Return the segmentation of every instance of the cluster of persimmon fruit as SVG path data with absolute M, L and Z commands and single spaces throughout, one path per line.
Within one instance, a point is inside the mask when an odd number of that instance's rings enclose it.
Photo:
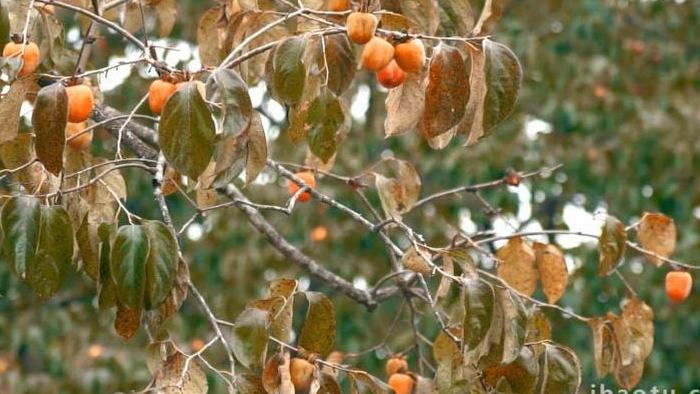
M 393 44 L 386 39 L 377 35 L 378 19 L 373 13 L 357 11 L 349 14 L 346 20 L 346 28 L 348 37 L 353 43 L 364 46 L 361 56 L 361 68 L 374 72 L 379 83 L 389 89 L 400 86 L 410 73 L 418 73 L 422 71 L 426 58 L 424 45 L 419 39 L 415 39 L 408 36 L 397 39 L 392 37 Z M 350 8 L 349 1 L 332 1 L 329 5 L 330 11 L 344 11 Z
M 94 97 L 91 89 L 88 85 L 72 83 L 66 89 L 68 100 L 68 109 L 67 118 L 68 122 L 65 130 L 67 139 L 67 143 L 69 147 L 75 150 L 85 150 L 90 146 L 93 137 L 91 132 L 85 132 L 86 127 L 85 122 L 89 117 L 92 112 L 94 105 Z M 26 77 L 34 73 L 37 69 L 40 63 L 40 51 L 37 44 L 30 41 L 25 43 L 20 40 L 8 42 L 4 47 L 2 54 L 5 58 L 20 57 L 23 64 L 17 74 L 18 78 Z

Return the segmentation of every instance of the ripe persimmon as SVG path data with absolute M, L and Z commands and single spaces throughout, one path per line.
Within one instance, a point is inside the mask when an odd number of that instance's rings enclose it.
M 387 41 L 379 37 L 373 37 L 365 46 L 362 53 L 361 60 L 362 67 L 368 70 L 374 71 L 378 71 L 385 67 L 390 63 L 394 56 L 394 47 Z
M 400 85 L 404 82 L 406 78 L 406 74 L 399 66 L 396 61 L 392 60 L 389 64 L 376 73 L 376 76 L 381 85 L 389 89 L 394 88 Z
M 308 390 L 312 381 L 315 368 L 310 362 L 300 358 L 292 358 L 290 364 L 290 370 L 291 380 L 297 392 L 301 391 L 302 392 Z
M 422 71 L 425 61 L 425 49 L 423 43 L 417 39 L 413 39 L 395 46 L 395 51 L 394 58 L 401 69 L 408 73 L 416 73 Z
M 328 3 L 327 7 L 329 11 L 338 12 L 345 11 L 349 9 L 350 9 L 350 1 L 348 0 L 329 0 Z
M 408 369 L 408 365 L 404 357 L 392 357 L 388 359 L 386 364 L 385 369 L 387 376 L 391 376 L 398 373 L 405 373 Z
M 176 89 L 176 85 L 172 83 L 166 81 L 160 80 L 154 80 L 149 87 L 148 100 L 149 107 L 154 114 L 160 114 L 162 109 L 170 96 Z
M 93 135 L 92 131 L 84 132 L 82 131 L 87 127 L 85 122 L 76 123 L 72 123 L 68 122 L 66 126 L 65 133 L 67 140 L 67 144 L 71 149 L 79 151 L 88 149 L 93 139 Z
M 314 228 L 313 228 L 310 234 L 310 237 L 313 242 L 321 242 L 327 239 L 329 233 L 327 227 L 323 226 L 318 226 Z
M 299 178 L 311 188 L 314 188 L 316 185 L 315 176 L 310 172 L 299 172 L 294 175 Z M 301 187 L 301 186 L 291 180 L 288 183 L 288 188 L 290 196 L 294 196 Z M 308 202 L 311 198 L 311 194 L 308 192 L 303 192 L 298 198 L 298 202 Z
M 394 390 L 395 394 L 411 394 L 412 392 L 414 383 L 412 378 L 408 375 L 403 373 L 396 373 L 391 375 L 388 381 L 388 385 Z
M 358 12 L 353 12 L 347 17 L 346 26 L 348 36 L 352 42 L 362 45 L 368 43 L 374 36 L 378 23 L 377 17 L 370 13 Z
M 4 47 L 2 55 L 4 57 L 9 57 L 22 56 L 22 67 L 18 73 L 18 77 L 22 77 L 33 73 L 38 67 L 40 60 L 40 54 L 38 46 L 33 41 L 26 44 L 9 42 Z
M 665 281 L 666 292 L 669 299 L 675 302 L 680 302 L 686 299 L 689 295 L 691 291 L 693 283 L 692 277 L 688 272 L 680 271 L 672 271 L 667 273 Z
M 66 88 L 66 92 L 68 97 L 68 121 L 74 123 L 79 123 L 88 119 L 94 107 L 94 99 L 92 91 L 89 86 L 83 84 L 71 86 Z

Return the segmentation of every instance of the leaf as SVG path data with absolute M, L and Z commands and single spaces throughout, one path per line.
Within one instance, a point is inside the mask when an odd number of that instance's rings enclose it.
M 616 352 L 616 343 L 612 329 L 604 318 L 591 318 L 588 322 L 592 332 L 593 342 L 593 350 L 596 372 L 599 379 L 605 377 L 613 368 L 614 359 Z
M 242 79 L 235 71 L 228 69 L 218 69 L 208 77 L 206 84 L 207 100 L 213 103 L 217 103 L 221 105 L 222 117 L 222 125 L 223 137 L 236 136 L 244 132 L 249 128 L 253 114 L 252 104 L 248 92 L 248 87 Z
M 611 324 L 615 340 L 615 355 L 612 370 L 616 383 L 624 389 L 630 390 L 636 386 L 643 374 L 646 359 L 652 351 L 654 334 L 653 319 L 653 311 L 643 302 L 635 297 L 625 301 L 621 317 L 609 312 L 606 317 Z
M 449 131 L 461 121 L 464 115 L 469 96 L 469 80 L 467 76 L 466 66 L 461 53 L 457 48 L 443 44 L 436 49 L 430 62 L 428 81 L 425 93 L 425 109 L 418 126 L 424 138 L 433 138 Z
M 383 209 L 387 217 L 400 220 L 402 215 L 410 211 L 418 200 L 421 189 L 421 180 L 419 175 L 415 168 L 409 161 L 392 158 L 383 161 L 390 164 L 396 176 L 395 178 L 387 178 L 379 174 L 373 174 L 375 178 L 375 184 L 379 193 L 380 201 Z
M 269 286 L 268 293 L 268 297 L 279 297 L 286 301 L 282 310 L 272 316 L 272 331 L 275 337 L 287 343 L 291 341 L 294 295 L 298 285 L 296 280 L 283 278 L 272 281 Z
M 265 389 L 259 376 L 252 374 L 241 373 L 237 375 L 235 382 L 235 387 L 238 393 L 243 394 L 266 394 Z
M 322 293 L 308 291 L 304 293 L 308 301 L 308 307 L 305 319 L 299 335 L 298 345 L 308 351 L 323 356 L 327 355 L 332 349 L 335 341 L 336 333 L 336 324 L 335 311 L 332 302 Z
M 67 122 L 68 100 L 67 94 L 64 86 L 60 83 L 55 83 L 39 90 L 34 105 L 32 120 L 36 137 L 35 147 L 37 158 L 44 166 L 48 171 L 55 175 L 61 172 L 63 165 L 63 153 L 65 145 L 65 130 Z
M 526 343 L 540 342 L 551 339 L 552 331 L 551 323 L 549 321 L 547 317 L 539 308 L 535 308 L 530 314 L 527 325 Z
M 161 305 L 170 294 L 174 284 L 179 261 L 177 240 L 172 230 L 162 222 L 154 221 L 144 221 L 142 225 L 149 244 L 148 258 L 145 269 L 145 290 L 144 305 L 146 309 L 154 309 Z
M 111 247 L 110 262 L 110 271 L 116 287 L 118 300 L 126 306 L 137 311 L 143 307 L 146 287 L 146 267 L 149 256 L 149 241 L 142 225 L 126 225 L 119 228 Z
M 99 238 L 97 234 L 97 226 L 89 223 L 87 214 L 85 215 L 76 233 L 76 243 L 78 246 L 78 252 L 81 259 L 83 269 L 90 278 L 96 281 L 98 280 L 99 272 Z
M 41 210 L 39 200 L 32 197 L 12 197 L 4 205 L 0 214 L 0 222 L 2 227 L 3 239 L 3 250 L 8 260 L 11 269 L 20 279 L 25 280 L 28 267 L 34 264 L 39 237 L 41 221 Z
M 358 370 L 347 371 L 347 376 L 350 381 L 351 387 L 356 387 L 356 381 L 361 383 L 364 386 L 369 389 L 369 392 L 376 394 L 392 394 L 396 392 L 387 384 L 376 377 L 364 371 Z
M 0 101 L 0 119 L 3 119 L 4 123 L 2 128 L 0 128 L 0 145 L 13 140 L 17 137 L 20 120 L 21 120 L 20 111 L 22 104 L 27 94 L 30 90 L 34 82 L 32 78 L 25 78 L 23 79 L 15 80 L 11 85 L 8 91 Z M 0 36 L 4 38 L 5 36 Z
M 106 309 L 116 305 L 117 292 L 116 285 L 113 278 L 110 267 L 111 243 L 111 239 L 116 226 L 104 223 L 98 226 L 98 235 L 100 239 L 99 250 L 99 273 L 97 290 L 98 298 L 98 304 L 100 309 Z
M 549 303 L 556 303 L 565 292 L 568 281 L 568 273 L 565 260 L 561 251 L 554 245 L 535 242 L 534 247 L 537 264 L 544 293 L 547 297 Z
M 416 247 L 412 246 L 406 250 L 401 260 L 403 266 L 410 270 L 428 277 L 432 276 L 433 272 L 429 253 L 426 251 L 418 250 Z
M 132 309 L 118 302 L 114 325 L 116 333 L 126 340 L 131 339 L 140 326 L 141 310 L 140 309 Z
M 641 247 L 656 254 L 665 258 L 669 257 L 675 249 L 676 245 L 676 227 L 673 219 L 660 213 L 655 213 L 645 212 L 643 215 L 638 227 L 637 234 Z M 652 263 L 659 267 L 665 262 L 658 257 L 647 254 L 644 256 Z
M 306 45 L 306 41 L 303 37 L 293 36 L 285 39 L 277 45 L 273 54 L 272 67 L 273 67 L 272 84 L 272 89 L 275 96 L 283 103 L 289 105 L 297 104 L 301 100 L 304 89 L 307 71 L 301 59 L 304 53 Z
M 170 165 L 181 173 L 186 175 L 192 179 L 197 179 L 207 166 L 213 153 L 213 147 L 215 135 L 215 127 L 209 109 L 200 94 L 194 82 L 189 82 L 178 88 L 167 101 L 162 113 L 158 131 L 161 148 Z
M 505 6 L 506 0 L 486 0 L 483 7 L 481 14 L 472 32 L 473 36 L 487 35 L 492 33 L 502 14 Z
M 246 308 L 237 318 L 234 326 L 232 330 L 231 343 L 232 349 L 237 360 L 247 368 L 255 370 L 261 369 L 263 365 L 265 354 L 267 350 L 268 334 L 267 324 L 269 319 L 267 311 L 255 308 Z
M 178 351 L 168 357 L 162 364 L 154 377 L 154 387 L 164 388 L 161 392 L 164 394 L 206 394 L 209 390 L 206 374 L 199 365 L 197 360 L 195 359 L 188 363 L 185 355 Z
M 446 361 L 457 360 L 461 357 L 461 353 L 458 344 L 453 341 L 444 331 L 440 331 L 433 342 L 432 353 L 435 360 L 439 363 Z M 462 336 L 462 331 L 461 327 L 452 327 L 449 331 L 458 338 Z
M 200 58 L 203 67 L 216 67 L 223 59 L 219 48 L 218 31 L 217 23 L 221 15 L 223 10 L 218 7 L 205 10 L 198 22 L 196 39 Z
M 540 371 L 539 365 L 537 361 L 537 356 L 529 347 L 522 347 L 516 359 L 510 363 L 489 367 L 484 372 L 485 381 L 492 386 L 496 386 L 501 379 L 505 379 L 514 393 L 534 393 L 535 391 Z
M 415 73 L 410 73 L 402 85 L 396 88 L 389 90 L 385 104 L 387 113 L 384 125 L 386 136 L 399 135 L 407 132 L 415 128 L 422 117 L 425 106 L 425 93 L 427 80 L 423 74 Z
M 4 45 L 8 42 L 7 39 L 10 35 L 10 29 L 11 31 L 9 13 L 7 6 L 3 3 L 5 2 L 0 2 L 0 45 L 4 47 Z M 2 117 L 4 119 L 8 118 Z
M 189 273 L 187 265 L 181 258 L 178 263 L 175 281 L 170 293 L 164 302 L 157 309 L 146 312 L 149 326 L 155 331 L 158 331 L 161 326 L 172 316 L 179 310 L 182 304 L 187 297 L 188 291 Z
M 599 261 L 598 274 L 601 276 L 606 276 L 616 269 L 620 263 L 624 255 L 627 237 L 624 225 L 618 219 L 613 216 L 608 215 L 603 225 L 601 235 L 598 243 Z
M 323 67 L 327 66 L 327 71 L 328 79 L 327 86 L 333 93 L 339 96 L 345 92 L 354 80 L 357 67 L 356 58 L 351 44 L 346 34 L 337 34 L 323 37 L 325 44 L 325 62 L 323 50 L 317 50 L 317 63 L 323 76 L 326 72 Z
M 328 162 L 335 153 L 337 148 L 337 134 L 345 124 L 345 114 L 337 97 L 328 89 L 322 89 L 318 97 L 312 102 L 305 120 L 304 127 L 307 132 L 306 136 L 308 145 L 312 153 L 324 162 Z
M 545 348 L 540 365 L 542 372 L 541 393 L 569 393 L 573 394 L 577 393 L 581 383 L 581 370 L 580 363 L 574 352 L 563 346 L 546 343 Z
M 464 285 L 464 305 L 466 314 L 464 321 L 464 334 L 463 341 L 469 350 L 475 349 L 483 340 L 491 327 L 494 311 L 495 295 L 493 287 L 488 283 L 481 279 L 468 279 Z
M 510 286 L 519 292 L 528 296 L 532 295 L 536 289 L 538 277 L 538 274 L 535 257 L 535 253 L 531 246 L 523 241 L 521 237 L 514 237 L 509 240 L 508 243 L 497 251 L 496 256 L 501 261 L 498 266 L 497 272 L 498 276 L 506 282 Z
M 251 124 L 248 131 L 248 141 L 246 147 L 246 164 L 245 168 L 246 174 L 246 183 L 250 183 L 253 182 L 266 166 L 268 154 L 267 141 L 264 129 L 261 120 L 260 116 L 257 112 L 253 117 Z
M 408 18 L 413 24 L 419 28 L 418 32 L 429 35 L 433 35 L 437 30 L 440 20 L 439 15 L 438 2 L 434 0 L 404 0 L 400 2 L 402 14 Z
M 25 165 L 30 161 L 34 160 L 34 150 L 32 144 L 32 135 L 24 133 L 17 135 L 15 139 L 4 143 L 0 145 L 0 157 L 3 163 L 6 168 L 17 168 Z M 28 191 L 33 191 L 37 190 L 40 192 L 46 191 L 50 186 L 49 182 L 45 181 L 45 172 L 40 163 L 34 163 L 15 173 L 14 178 Z
M 527 324 L 528 320 L 528 313 L 521 299 L 510 291 L 503 288 L 496 288 L 496 296 L 500 304 L 503 311 L 503 357 L 501 363 L 506 364 L 511 363 L 521 354 L 521 350 L 525 342 Z
M 468 37 L 475 23 L 472 8 L 468 0 L 452 0 L 454 1 L 439 2 L 438 1 L 441 13 L 441 20 L 440 27 L 443 31 L 442 36 L 457 36 Z
M 169 36 L 176 22 L 177 18 L 177 5 L 176 0 L 160 0 L 155 7 L 156 14 L 158 21 L 159 27 L 158 31 L 160 37 L 165 37 Z
M 513 52 L 505 45 L 486 39 L 482 41 L 482 52 L 471 51 L 472 67 L 470 76 L 471 92 L 466 114 L 460 126 L 460 131 L 469 135 L 467 145 L 472 145 L 482 138 L 487 136 L 494 127 L 510 115 L 516 103 L 522 80 L 522 68 L 519 61 Z
M 35 260 L 32 264 L 27 265 L 26 281 L 33 289 L 41 299 L 46 299 L 57 292 L 71 267 L 72 263 L 74 241 L 72 227 L 68 213 L 62 206 L 41 206 L 41 226 Z

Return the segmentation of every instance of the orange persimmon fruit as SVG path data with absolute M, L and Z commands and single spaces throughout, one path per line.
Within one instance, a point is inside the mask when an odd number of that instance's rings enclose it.
M 94 97 L 91 89 L 88 85 L 82 85 L 67 86 L 66 91 L 68 98 L 68 121 L 74 123 L 79 123 L 88 119 L 94 107 Z
M 412 40 L 395 45 L 395 51 L 394 58 L 401 69 L 408 73 L 416 73 L 422 71 L 425 61 L 425 48 L 422 42 L 417 39 L 410 39 Z
M 72 149 L 78 151 L 84 150 L 88 149 L 92 141 L 93 137 L 92 131 L 82 133 L 86 126 L 85 122 L 76 123 L 72 123 L 68 122 L 66 126 L 65 133 L 67 140 L 67 145 Z
M 689 295 L 691 291 L 693 283 L 692 277 L 689 272 L 679 271 L 672 271 L 667 273 L 665 281 L 666 292 L 669 299 L 675 302 L 680 302 L 686 299 Z
M 376 77 L 381 85 L 389 89 L 397 87 L 403 83 L 406 78 L 406 74 L 393 59 L 389 64 L 376 73 Z
M 344 11 L 350 9 L 350 1 L 348 0 L 329 0 L 328 3 L 327 7 L 329 11 L 337 12 Z
M 290 364 L 290 372 L 292 384 L 297 392 L 303 392 L 309 389 L 312 381 L 315 368 L 310 362 L 300 358 L 292 358 Z
M 370 13 L 358 12 L 353 12 L 347 17 L 346 24 L 347 34 L 352 42 L 362 45 L 368 43 L 373 38 L 377 28 L 378 22 L 377 17 Z
M 373 71 L 378 71 L 385 67 L 390 63 L 394 56 L 394 47 L 387 41 L 379 37 L 373 37 L 365 46 L 362 53 L 361 60 L 362 68 Z
M 22 56 L 22 67 L 18 73 L 18 77 L 22 77 L 33 73 L 38 67 L 40 60 L 40 54 L 38 46 L 33 41 L 26 44 L 9 42 L 4 46 L 2 56 L 5 57 L 9 57 Z
M 154 80 L 149 87 L 148 97 L 148 101 L 149 107 L 154 114 L 160 114 L 162 109 L 165 105 L 168 99 L 176 89 L 176 85 L 172 83 L 166 81 L 160 80 Z
M 408 365 L 404 357 L 399 356 L 397 357 L 392 357 L 388 359 L 386 364 L 385 369 L 387 376 L 391 376 L 398 373 L 405 373 L 408 369 Z
M 391 375 L 388 381 L 388 385 L 394 390 L 396 394 L 411 394 L 412 392 L 414 383 L 412 378 L 408 375 L 403 373 L 396 373 Z
M 315 176 L 310 172 L 299 172 L 294 175 L 299 178 L 311 188 L 314 188 L 316 185 Z M 301 187 L 295 182 L 289 179 L 288 185 L 288 189 L 290 196 L 294 196 Z M 311 198 L 311 194 L 308 192 L 303 192 L 298 198 L 298 202 L 308 202 Z

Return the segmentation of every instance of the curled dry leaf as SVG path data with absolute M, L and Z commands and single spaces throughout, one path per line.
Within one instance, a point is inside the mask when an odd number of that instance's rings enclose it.
M 620 262 L 625 252 L 627 236 L 623 224 L 616 218 L 612 216 L 608 216 L 603 225 L 598 244 L 599 260 L 598 274 L 601 276 L 606 276 L 613 272 Z
M 420 195 L 421 185 L 421 180 L 414 166 L 410 163 L 406 161 L 393 158 L 385 161 L 393 165 L 398 177 L 394 178 L 388 178 L 374 172 L 375 184 L 378 190 L 381 204 L 383 209 L 388 217 L 398 220 L 401 220 L 401 215 L 410 211 Z
M 422 73 L 411 73 L 407 78 L 399 87 L 390 90 L 387 96 L 385 104 L 387 113 L 386 119 L 384 125 L 386 137 L 405 133 L 415 128 L 422 116 L 425 106 L 425 90 L 427 81 L 425 77 Z
M 402 262 L 403 266 L 410 270 L 424 275 L 428 277 L 432 276 L 432 264 L 430 261 L 430 256 L 426 251 L 417 249 L 415 246 L 411 246 L 405 253 L 402 258 Z
M 554 245 L 535 242 L 534 247 L 537 265 L 539 272 L 542 286 L 549 303 L 556 303 L 564 293 L 568 282 L 568 273 L 564 256 L 560 250 Z
M 645 212 L 640 222 L 637 235 L 640 243 L 643 248 L 665 258 L 671 255 L 675 249 L 677 236 L 675 224 L 673 219 L 660 213 L 655 213 Z M 658 267 L 663 265 L 664 261 L 658 257 L 650 254 L 645 254 L 646 258 Z
M 528 244 L 520 237 L 510 238 L 507 244 L 497 251 L 496 256 L 500 261 L 497 271 L 498 276 L 504 280 L 512 287 L 519 292 L 529 296 L 533 294 L 536 288 L 538 277 L 538 273 L 535 261 L 535 253 L 532 247 Z

